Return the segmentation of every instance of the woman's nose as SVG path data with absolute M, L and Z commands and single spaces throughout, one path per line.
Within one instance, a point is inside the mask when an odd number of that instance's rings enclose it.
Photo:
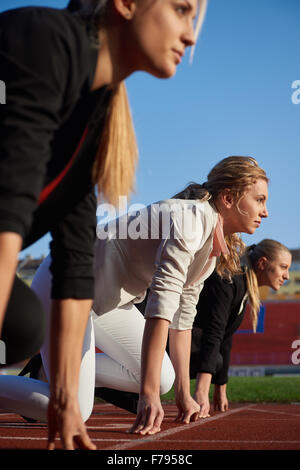
M 186 47 L 193 46 L 195 45 L 196 41 L 195 33 L 194 28 L 193 22 L 189 22 L 189 23 L 183 35 L 183 42 L 184 42 Z
M 262 217 L 267 218 L 269 215 L 268 210 L 266 205 L 264 205 L 263 211 L 262 213 Z

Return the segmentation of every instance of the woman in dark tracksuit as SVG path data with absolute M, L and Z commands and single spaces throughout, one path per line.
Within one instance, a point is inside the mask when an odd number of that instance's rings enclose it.
M 209 392 L 210 384 L 214 383 L 214 394 L 213 398 L 214 408 L 225 412 L 228 408 L 228 401 L 226 391 L 233 335 L 241 324 L 244 317 L 247 301 L 250 305 L 253 329 L 256 332 L 257 317 L 260 303 L 258 286 L 269 286 L 277 291 L 289 276 L 288 272 L 291 262 L 291 254 L 285 246 L 273 240 L 266 239 L 255 245 L 248 247 L 243 258 L 244 266 L 242 274 L 234 276 L 231 280 L 221 278 L 216 271 L 206 280 L 197 305 L 197 314 L 193 323 L 190 368 L 190 376 L 197 379 L 194 397 L 201 407 L 202 417 L 206 417 L 209 412 Z
M 60 432 L 64 449 L 72 449 L 75 441 L 80 448 L 95 448 L 88 436 L 80 414 L 77 397 L 78 380 L 83 339 L 94 293 L 94 271 L 93 267 L 96 220 L 95 183 L 99 194 L 114 203 L 120 195 L 127 195 L 132 189 L 136 164 L 135 138 L 123 79 L 138 69 L 162 78 L 172 77 L 180 61 L 179 54 L 195 43 L 194 19 L 196 7 L 200 6 L 197 24 L 199 30 L 205 9 L 205 0 L 194 1 L 190 7 L 175 5 L 168 0 L 160 10 L 156 2 L 113 0 L 71 0 L 67 9 L 31 7 L 7 11 L 0 15 L 0 80 L 6 84 L 6 104 L 1 107 L 0 124 L 0 337 L 6 348 L 6 365 L 26 359 L 35 353 L 42 344 L 45 330 L 42 309 L 38 299 L 18 278 L 14 279 L 19 251 L 33 243 L 49 231 L 52 235 L 51 250 L 52 294 L 51 345 L 51 396 L 48 415 L 50 449 L 55 447 L 54 441 L 56 432 Z M 175 45 L 181 49 L 178 53 L 172 49 Z M 157 41 L 149 41 L 147 36 L 155 37 Z M 160 47 L 169 44 L 167 50 Z

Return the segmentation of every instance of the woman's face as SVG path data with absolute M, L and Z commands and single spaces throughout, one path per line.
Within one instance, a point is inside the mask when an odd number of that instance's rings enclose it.
M 289 269 L 291 265 L 292 259 L 291 255 L 287 250 L 282 250 L 277 252 L 275 259 L 272 261 L 267 260 L 267 258 L 263 257 L 260 258 L 257 263 L 257 268 L 256 268 L 259 285 L 263 285 L 271 287 L 272 289 L 276 291 L 283 285 L 284 281 L 289 279 Z
M 195 43 L 193 24 L 197 8 L 197 0 L 137 0 L 135 4 L 135 9 L 131 20 L 128 24 L 128 33 L 126 41 L 126 47 L 131 68 L 137 70 L 142 70 L 160 78 L 167 78 L 174 75 L 178 64 L 180 63 L 186 48 Z
M 224 233 L 227 234 L 239 232 L 245 232 L 243 233 L 253 234 L 258 227 L 260 226 L 262 219 L 268 217 L 268 213 L 266 205 L 268 197 L 268 184 L 264 179 L 260 178 L 250 188 L 242 197 L 239 202 L 235 202 L 226 208 L 225 207 L 224 220 Z

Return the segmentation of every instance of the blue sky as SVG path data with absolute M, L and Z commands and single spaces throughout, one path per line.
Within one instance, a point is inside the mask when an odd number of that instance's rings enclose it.
M 169 197 L 183 188 L 190 181 L 204 182 L 209 171 L 219 160 L 230 155 L 250 155 L 255 157 L 270 177 L 268 210 L 269 216 L 254 235 L 242 235 L 245 243 L 254 243 L 264 238 L 278 239 L 290 248 L 300 248 L 300 94 L 292 86 L 293 82 L 300 79 L 300 0 L 209 0 L 208 8 L 204 26 L 197 44 L 192 66 L 186 56 L 173 79 L 160 80 L 143 73 L 136 73 L 127 79 L 127 84 L 139 147 L 140 160 L 137 174 L 136 191 L 130 202 L 146 204 Z M 38 5 L 64 7 L 68 1 L 57 0 L 33 1 L 2 0 L 0 10 L 26 5 Z M 48 252 L 49 236 L 41 240 L 21 254 L 39 256 Z M 292 103 L 293 92 L 297 100 L 299 104 Z

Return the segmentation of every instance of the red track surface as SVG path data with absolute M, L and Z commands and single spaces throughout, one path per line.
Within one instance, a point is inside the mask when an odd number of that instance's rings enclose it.
M 156 435 L 143 437 L 126 433 L 126 431 L 134 421 L 135 416 L 109 404 L 96 404 L 92 415 L 87 424 L 89 434 L 99 450 L 123 451 L 128 450 L 162 450 L 166 451 L 187 450 L 300 450 L 300 404 L 252 404 L 234 405 L 227 413 L 212 413 L 210 418 L 186 425 L 174 423 L 177 408 L 173 405 L 164 405 L 165 417 L 161 433 Z M 30 424 L 17 415 L 0 410 L 0 450 L 7 449 L 45 449 L 47 441 L 47 426 L 39 423 Z M 60 447 L 59 439 L 57 441 L 58 447 Z

